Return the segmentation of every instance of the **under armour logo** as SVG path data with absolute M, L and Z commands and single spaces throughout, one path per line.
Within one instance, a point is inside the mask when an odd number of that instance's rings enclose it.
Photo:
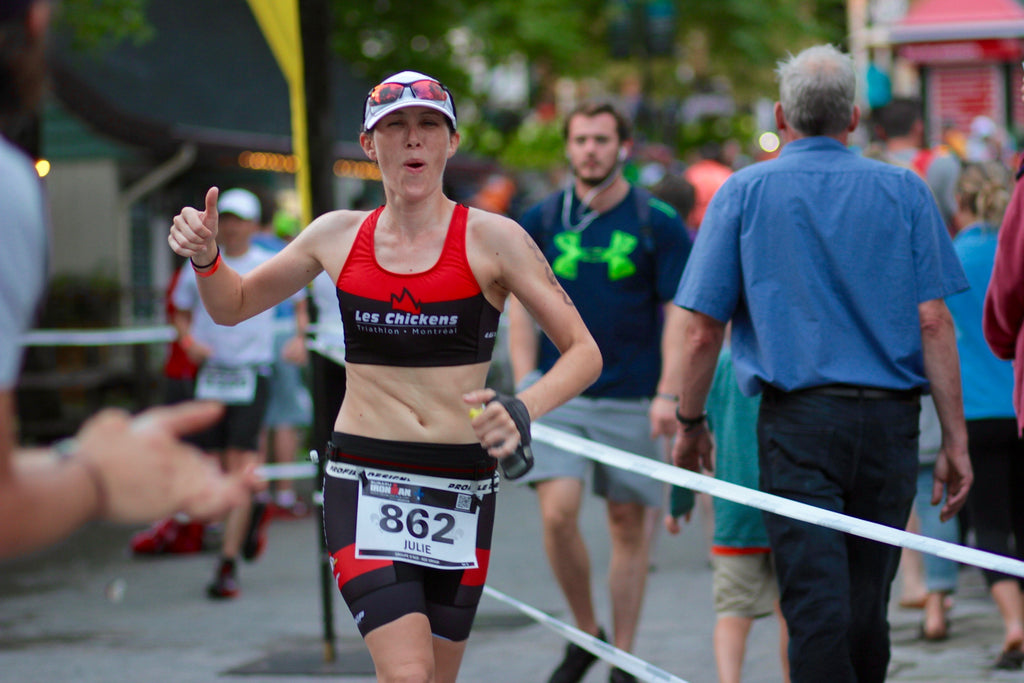
M 638 245 L 638 237 L 622 231 L 616 230 L 612 233 L 610 246 L 606 247 L 582 247 L 581 242 L 582 234 L 574 232 L 563 232 L 554 236 L 553 243 L 562 253 L 552 262 L 552 270 L 560 277 L 574 281 L 578 276 L 578 266 L 579 262 L 592 263 L 607 263 L 609 280 L 617 280 L 633 275 L 637 269 L 635 264 L 629 257 Z

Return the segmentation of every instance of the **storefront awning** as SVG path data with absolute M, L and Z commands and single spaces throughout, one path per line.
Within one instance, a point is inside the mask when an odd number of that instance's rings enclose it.
M 889 39 L 892 44 L 1018 38 L 1024 37 L 1024 8 L 1015 0 L 918 0 L 911 7 L 906 16 L 889 29 Z

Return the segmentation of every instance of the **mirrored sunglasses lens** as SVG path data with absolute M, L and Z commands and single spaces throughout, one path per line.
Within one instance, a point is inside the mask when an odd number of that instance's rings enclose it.
M 370 98 L 370 105 L 377 106 L 394 102 L 399 99 L 404 91 L 405 86 L 401 84 L 391 83 L 383 83 L 378 85 L 371 91 Z
M 447 98 L 447 94 L 441 85 L 435 81 L 425 80 L 421 80 L 413 83 L 409 86 L 413 91 L 417 98 L 432 101 L 445 101 Z

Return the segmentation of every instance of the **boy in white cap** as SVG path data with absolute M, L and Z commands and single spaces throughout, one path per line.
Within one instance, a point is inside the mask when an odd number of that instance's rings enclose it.
M 216 324 L 207 313 L 199 296 L 197 279 L 211 276 L 222 264 L 230 265 L 236 272 L 247 273 L 270 258 L 273 253 L 251 245 L 251 239 L 260 226 L 261 206 L 258 197 L 248 190 L 236 188 L 225 191 L 220 197 L 217 206 L 220 227 L 216 257 L 208 264 L 185 265 L 171 298 L 178 311 L 173 321 L 181 344 L 190 358 L 200 368 L 196 379 L 195 398 L 221 401 L 226 407 L 224 418 L 211 428 L 191 438 L 193 442 L 208 453 L 217 454 L 225 471 L 232 472 L 259 461 L 258 439 L 269 393 L 269 377 L 274 357 L 274 311 L 266 311 L 237 325 L 229 327 Z M 240 554 L 247 560 L 255 559 L 262 551 L 265 543 L 264 528 L 268 519 L 263 505 L 242 505 L 231 510 L 225 521 L 220 559 L 213 580 L 206 589 L 210 598 L 235 598 L 239 592 L 235 561 Z

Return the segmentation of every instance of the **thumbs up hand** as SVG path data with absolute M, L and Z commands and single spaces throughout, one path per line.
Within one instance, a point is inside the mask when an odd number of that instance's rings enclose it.
M 168 242 L 173 251 L 181 256 L 189 258 L 201 266 L 210 263 L 216 258 L 217 252 L 216 238 L 218 231 L 219 216 L 217 206 L 219 191 L 218 187 L 211 187 L 206 194 L 204 211 L 191 207 L 186 207 L 173 219 L 168 238 Z

